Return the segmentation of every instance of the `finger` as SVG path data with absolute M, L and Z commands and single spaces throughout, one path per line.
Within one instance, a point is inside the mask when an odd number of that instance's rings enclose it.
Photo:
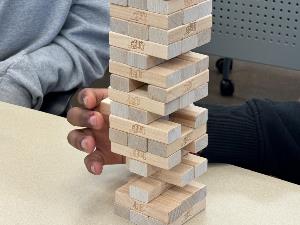
M 78 98 L 78 102 L 84 107 L 88 109 L 93 109 L 97 107 L 101 102 L 103 99 L 107 98 L 108 94 L 108 90 L 107 89 L 93 88 L 87 88 L 80 91 L 77 98 Z
M 83 109 L 76 107 L 74 107 L 68 111 L 67 118 L 68 122 L 73 125 L 76 126 L 85 127 L 94 129 L 99 130 L 106 126 L 107 121 L 103 116 L 102 114 L 96 111 L 91 111 Z
M 96 142 L 91 130 L 87 129 L 76 129 L 78 130 L 74 130 L 69 133 L 67 138 L 70 145 L 77 149 L 85 152 L 90 154 L 91 153 L 94 151 L 96 144 Z
M 102 172 L 104 164 L 104 158 L 101 152 L 99 151 L 94 151 L 94 152 L 87 156 L 86 156 L 84 160 L 87 170 L 91 173 L 95 175 L 100 175 Z

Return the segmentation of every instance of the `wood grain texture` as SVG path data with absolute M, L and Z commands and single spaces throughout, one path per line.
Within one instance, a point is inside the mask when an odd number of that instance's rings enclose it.
M 148 142 L 148 152 L 164 157 L 167 157 L 177 151 L 184 148 L 193 141 L 199 138 L 205 134 L 206 134 L 207 128 L 206 124 L 196 129 L 193 129 L 188 127 L 182 126 L 181 130 L 182 136 L 177 140 L 171 144 L 168 145 L 158 141 L 150 140 Z
M 110 29 L 111 31 L 125 35 L 128 35 L 129 24 L 128 21 L 124 20 L 118 18 L 110 17 Z
M 129 106 L 129 114 L 128 119 L 139 123 L 145 124 L 149 124 L 154 121 L 160 119 L 161 117 L 160 115 L 152 113 L 151 112 L 139 109 L 138 109 L 134 107 Z
M 190 153 L 186 155 L 182 158 L 182 163 L 188 165 L 192 166 L 194 169 L 194 177 L 197 178 L 201 176 L 205 173 L 207 172 L 207 166 L 208 162 L 206 158 L 200 157 Z
M 139 9 L 143 10 L 147 10 L 147 0 L 128 0 L 128 6 Z
M 148 142 L 147 138 L 142 137 L 131 134 L 128 134 L 128 147 L 141 151 L 146 152 L 148 151 Z
M 211 14 L 212 14 L 212 0 L 206 0 L 208 1 L 200 2 L 199 4 L 183 9 L 183 24 L 186 24 L 198 20 L 196 19 L 202 18 Z
M 109 44 L 113 46 L 121 48 L 135 52 L 144 54 L 167 60 L 175 57 L 181 54 L 182 52 L 182 46 L 181 41 L 175 42 L 171 44 L 167 45 L 158 44 L 153 42 L 143 40 L 120 34 L 110 31 L 109 34 Z
M 112 142 L 111 145 L 112 152 L 125 156 L 129 158 L 149 164 L 167 170 L 172 168 L 177 165 L 181 162 L 181 153 L 182 152 L 178 151 L 171 155 L 167 158 L 158 156 L 150 153 L 148 152 L 144 152 L 129 148 L 129 147 Z
M 128 6 L 128 0 L 110 0 L 109 2 L 112 4 L 123 6 Z
M 110 126 L 110 127 L 116 129 L 135 135 L 153 140 L 159 141 L 168 144 L 172 143 L 181 137 L 181 125 L 173 122 L 161 119 L 155 121 L 147 125 L 138 123 L 133 121 L 122 118 L 112 115 L 111 114 L 109 118 Z
M 133 22 L 129 22 L 128 29 L 128 36 L 129 36 L 140 39 L 144 40 L 148 40 L 149 38 L 149 26 L 146 25 Z M 141 1 L 139 0 L 134 0 L 137 1 Z
M 170 88 L 166 89 L 165 89 L 151 85 L 148 86 L 148 93 L 150 98 L 157 101 L 164 102 L 169 102 L 187 93 L 200 86 L 209 82 L 209 72 L 208 70 L 203 72 L 188 79 L 187 79 L 180 83 Z
M 111 74 L 110 77 L 110 84 L 113 89 L 115 89 L 126 92 L 130 92 L 144 85 L 144 83 L 133 79 L 128 78 L 114 74 Z
M 170 121 L 171 121 L 182 124 L 182 125 L 187 126 L 193 128 L 198 128 L 202 125 L 206 123 L 207 123 L 208 117 L 208 110 L 204 108 L 196 106 L 192 104 L 171 114 L 170 115 L 169 117 Z
M 160 168 L 156 167 L 146 163 L 133 159 L 127 157 L 126 159 L 126 163 L 130 172 L 131 172 L 144 177 L 148 177 L 160 170 Z
M 199 138 L 195 140 L 185 147 L 185 150 L 192 153 L 198 153 L 205 149 L 208 145 L 208 135 L 206 134 L 204 135 Z
M 123 145 L 127 146 L 128 144 L 128 134 L 125 132 L 121 131 L 111 128 L 109 128 L 109 138 L 111 142 L 113 142 Z
M 111 112 L 111 100 L 108 98 L 104 98 L 106 99 L 102 100 L 99 106 L 97 111 L 103 114 L 104 115 L 108 116 Z
M 113 17 L 119 18 L 128 21 L 135 22 L 147 25 L 164 29 L 171 29 L 183 24 L 183 12 L 181 11 L 176 12 L 169 15 L 164 15 L 143 10 L 137 9 L 130 7 L 125 7 L 117 5 L 111 4 L 110 7 L 110 15 Z
M 111 115 L 117 116 L 125 119 L 128 119 L 129 111 L 129 107 L 127 105 L 119 103 L 115 101 L 111 101 L 110 106 L 111 104 Z

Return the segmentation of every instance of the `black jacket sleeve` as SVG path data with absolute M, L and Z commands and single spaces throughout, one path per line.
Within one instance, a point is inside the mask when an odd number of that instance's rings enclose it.
M 280 178 L 295 183 L 300 184 L 300 102 L 274 102 L 267 100 L 261 100 L 253 99 L 240 106 L 223 106 L 199 105 L 208 108 L 209 112 L 208 128 L 209 144 L 207 148 L 203 151 L 202 155 L 208 158 L 209 162 L 226 163 L 231 164 Z

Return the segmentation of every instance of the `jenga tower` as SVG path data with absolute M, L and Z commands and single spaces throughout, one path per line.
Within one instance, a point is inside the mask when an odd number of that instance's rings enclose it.
M 204 210 L 206 205 L 206 185 L 193 181 L 207 171 L 207 159 L 194 155 L 207 147 L 208 137 L 206 133 L 207 113 L 206 109 L 194 106 L 193 103 L 207 96 L 209 76 L 208 66 L 209 62 L 208 56 L 189 51 L 209 42 L 211 37 L 212 17 L 212 0 L 111 0 L 110 11 L 111 18 L 110 45 L 110 62 L 111 84 L 109 91 L 109 97 L 111 106 L 110 125 L 110 139 L 112 143 L 112 151 L 125 156 L 129 170 L 137 175 L 116 191 L 115 198 L 115 213 L 138 225 L 151 224 L 159 225 L 172 224 L 183 224 L 197 214 Z

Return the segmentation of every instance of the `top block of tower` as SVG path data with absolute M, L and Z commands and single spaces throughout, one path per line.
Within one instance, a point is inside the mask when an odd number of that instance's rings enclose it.
M 117 0 L 111 0 L 110 10 L 111 20 L 110 45 L 119 48 L 134 52 L 168 60 L 209 42 L 211 38 L 212 16 L 212 0 L 128 0 L 128 2 Z

